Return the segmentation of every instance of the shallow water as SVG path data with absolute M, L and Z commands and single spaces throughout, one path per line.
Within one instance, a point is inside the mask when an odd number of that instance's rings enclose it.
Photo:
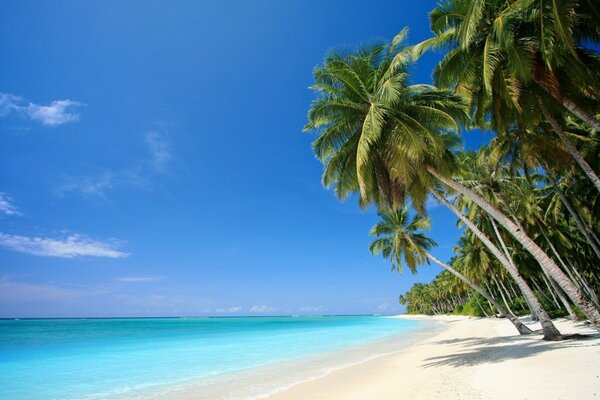
M 398 335 L 414 339 L 429 326 L 424 322 L 372 316 L 337 316 L 329 317 L 181 318 L 147 319 L 80 319 L 0 320 L 0 399 L 13 400 L 61 399 L 158 398 L 186 397 L 193 390 L 195 398 L 251 398 L 326 373 L 334 368 L 356 362 L 383 352 L 398 351 Z M 377 349 L 367 347 L 377 341 Z M 354 350 L 335 353 L 338 349 Z M 388 339 L 387 347 L 382 345 Z

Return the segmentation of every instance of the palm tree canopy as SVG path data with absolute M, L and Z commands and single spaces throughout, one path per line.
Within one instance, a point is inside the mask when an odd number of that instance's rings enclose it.
M 374 202 L 381 208 L 389 207 L 394 209 L 403 204 L 406 195 L 410 196 L 418 210 L 423 209 L 431 179 L 421 166 L 425 163 L 433 163 L 441 170 L 453 169 L 453 157 L 449 150 L 459 142 L 455 134 L 459 128 L 457 122 L 466 119 L 464 101 L 450 91 L 441 90 L 429 85 L 409 85 L 408 68 L 414 60 L 412 48 L 406 46 L 407 29 L 403 29 L 390 44 L 373 44 L 347 54 L 331 51 L 322 65 L 315 68 L 313 89 L 318 94 L 308 112 L 308 122 L 304 129 L 319 134 L 312 147 L 316 156 L 324 165 L 323 184 L 327 187 L 333 187 L 337 196 L 342 199 L 353 193 L 359 193 L 359 201 L 362 208 Z
M 427 255 L 427 251 L 436 244 L 434 240 L 428 237 L 422 232 L 430 228 L 430 219 L 416 214 L 411 220 L 408 209 L 409 208 L 405 207 L 394 212 L 390 211 L 378 214 L 381 219 L 371 230 L 369 234 L 377 238 L 370 244 L 370 251 L 375 255 L 381 253 L 383 257 L 391 261 L 392 270 L 402 271 L 402 259 L 411 272 L 416 273 L 417 266 L 428 262 Z

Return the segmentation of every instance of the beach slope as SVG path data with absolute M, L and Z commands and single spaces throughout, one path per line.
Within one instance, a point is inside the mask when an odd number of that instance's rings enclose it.
M 474 318 L 455 316 L 429 317 L 410 316 L 409 318 L 438 319 L 448 323 L 448 329 L 435 336 L 411 346 L 405 350 L 333 372 L 322 378 L 296 385 L 284 391 L 271 395 L 268 400 L 294 400 L 317 399 L 363 400 L 494 399 L 600 399 L 600 336 L 585 323 L 557 319 L 556 324 L 564 334 L 577 333 L 591 335 L 585 339 L 556 342 L 543 342 L 540 336 L 518 336 L 512 325 L 506 320 L 490 318 Z

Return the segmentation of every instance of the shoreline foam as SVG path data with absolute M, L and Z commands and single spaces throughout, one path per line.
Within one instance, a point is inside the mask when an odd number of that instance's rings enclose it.
M 438 321 L 426 321 L 414 328 L 380 339 L 345 348 L 244 370 L 189 380 L 181 383 L 139 390 L 114 398 L 120 400 L 201 400 L 205 399 L 216 400 L 253 400 L 266 399 L 300 385 L 324 378 L 332 373 L 383 357 L 389 356 L 402 351 L 417 342 L 437 334 L 446 327 Z

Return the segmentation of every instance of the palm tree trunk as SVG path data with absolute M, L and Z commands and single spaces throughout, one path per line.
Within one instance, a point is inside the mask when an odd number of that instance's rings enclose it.
M 570 319 L 575 321 L 578 318 L 576 314 L 570 304 L 568 300 L 560 288 L 553 280 L 551 277 L 548 277 L 549 280 L 556 293 L 567 311 L 568 314 Z
M 555 290 L 548 280 L 547 273 L 543 270 L 541 271 L 543 272 L 541 275 L 542 279 L 547 287 L 552 299 L 551 299 L 555 306 L 559 309 L 561 308 L 561 305 L 558 300 L 555 294 Z
M 532 313 L 534 318 L 540 321 L 544 334 L 544 338 L 548 337 L 548 340 L 554 340 L 561 335 L 541 305 L 535 294 L 527 283 L 520 274 L 510 259 L 503 256 L 501 252 L 481 230 L 469 219 L 465 216 L 452 204 L 443 196 L 436 191 L 433 192 L 434 197 L 448 208 L 477 236 L 510 274 L 518 286 L 526 300 Z M 495 229 L 496 236 L 501 236 L 495 224 L 492 219 L 492 225 Z
M 509 319 L 513 324 L 520 334 L 529 334 L 533 332 L 526 326 L 517 318 L 511 314 L 487 293 L 484 291 L 477 285 L 473 283 L 460 273 L 451 267 L 439 260 L 431 254 L 426 253 L 427 258 L 428 258 L 449 272 L 454 275 L 484 297 L 496 307 L 502 315 Z
M 558 102 L 564 107 L 591 127 L 600 133 L 600 121 L 577 105 L 574 101 L 567 97 L 562 95 L 558 90 L 548 86 L 543 80 L 539 79 L 535 79 L 536 83 L 537 83 L 549 94 Z
M 509 283 L 508 286 L 514 297 L 514 298 L 518 298 L 519 296 L 515 290 L 514 285 L 513 283 Z
M 531 279 L 541 298 L 550 303 L 553 303 L 552 299 L 549 297 L 541 287 L 539 283 L 536 279 L 532 277 Z
M 594 239 L 590 234 L 587 227 L 583 223 L 578 215 L 564 194 L 560 189 L 553 178 L 551 178 L 554 189 L 572 217 L 575 222 L 578 229 L 584 236 L 598 258 L 600 260 L 600 249 Z
M 569 297 L 582 311 L 595 327 L 596 329 L 600 330 L 600 312 L 588 298 L 584 295 L 558 266 L 524 231 L 520 229 L 504 214 L 473 191 L 460 183 L 454 179 L 448 178 L 431 166 L 427 166 L 427 170 L 436 178 L 446 185 L 462 194 L 480 207 L 497 221 L 537 260 L 541 267 L 547 271 L 565 292 Z
M 514 313 L 510 307 L 507 301 L 504 293 L 501 288 L 497 279 L 497 278 L 493 272 L 491 275 L 493 280 L 498 288 L 498 290 L 500 293 L 502 299 L 506 307 L 506 308 L 511 315 L 514 315 Z
M 543 321 L 542 326 L 549 323 L 553 325 L 549 317 L 543 309 L 543 307 L 527 283 L 520 275 L 509 252 L 497 226 L 492 217 L 490 215 L 489 219 L 493 228 L 495 235 L 503 250 L 507 261 L 510 265 L 511 269 L 515 271 L 518 278 L 511 274 L 517 283 L 518 283 L 521 290 L 532 314 L 532 319 L 536 321 Z M 540 312 L 545 315 L 540 318 Z M 518 221 L 514 216 L 513 217 L 514 221 Z M 523 283 L 519 284 L 519 279 Z
M 489 313 L 488 315 L 481 303 L 478 299 L 476 295 L 475 298 L 475 299 L 480 309 L 484 315 L 485 317 L 489 317 Z M 469 298 L 471 298 L 470 294 L 469 293 Z
M 574 281 L 579 281 L 586 291 L 596 306 L 600 307 L 600 300 L 598 296 L 587 280 L 580 273 L 570 260 L 566 257 L 566 261 L 569 266 L 568 268 L 566 267 L 564 268 L 568 271 L 570 275 L 573 274 L 575 275 Z
M 564 133 L 559 123 L 550 113 L 540 100 L 540 104 L 543 114 L 563 143 L 568 151 L 572 156 L 588 178 L 590 179 L 598 191 L 600 192 L 600 178 L 596 174 L 591 167 Z M 600 131 L 600 127 L 595 129 Z M 598 121 L 599 125 L 600 121 Z
M 487 292 L 492 298 L 496 298 L 495 294 L 491 287 L 489 286 L 488 282 L 484 281 L 483 282 L 483 283 L 487 291 Z M 491 310 L 492 311 L 496 314 L 494 311 L 494 307 L 490 301 L 488 299 L 488 303 Z

